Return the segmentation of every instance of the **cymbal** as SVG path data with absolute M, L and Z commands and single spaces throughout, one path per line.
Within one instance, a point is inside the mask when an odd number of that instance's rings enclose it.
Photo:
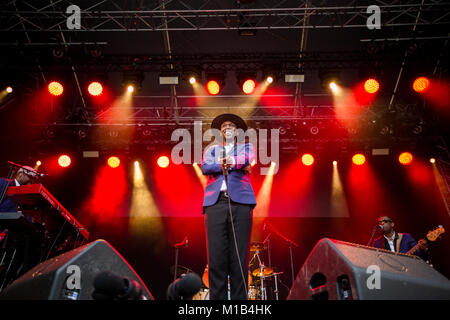
M 267 246 L 261 242 L 252 242 L 250 247 L 250 251 L 259 251 L 266 250 L 267 248 Z
M 183 274 L 194 273 L 194 271 L 188 268 L 181 265 L 178 265 L 176 269 L 176 277 L 178 278 Z M 173 276 L 175 272 L 175 266 L 171 266 L 170 271 L 171 275 Z
M 274 272 L 273 268 L 269 267 L 264 267 L 263 272 L 263 276 L 268 276 Z M 261 276 L 261 272 L 260 268 L 253 270 L 252 275 L 256 277 L 260 277 Z

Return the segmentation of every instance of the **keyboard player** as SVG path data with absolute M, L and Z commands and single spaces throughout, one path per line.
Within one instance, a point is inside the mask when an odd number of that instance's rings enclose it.
M 0 292 L 10 282 L 25 272 L 33 266 L 39 261 L 40 249 L 40 239 L 35 234 L 29 235 L 18 234 L 4 229 L 0 227 L 0 256 L 1 260 L 0 267 Z M 0 178 L 0 195 L 4 194 L 3 199 L 0 199 L 0 214 L 8 212 L 17 212 L 18 208 L 16 203 L 6 196 L 6 189 L 11 186 L 20 186 L 37 183 L 39 179 L 37 171 L 28 166 L 23 166 L 17 172 L 15 176 L 10 180 L 4 178 Z M 25 217 L 30 222 L 31 218 Z
M 16 174 L 15 178 L 10 181 L 4 178 L 0 178 L 0 191 L 3 191 L 3 188 L 6 188 L 10 186 L 20 186 L 35 183 L 37 183 L 39 176 L 36 170 L 28 166 L 24 166 L 19 169 Z M 0 204 L 0 212 L 17 212 L 17 205 L 9 198 L 5 195 L 3 199 Z

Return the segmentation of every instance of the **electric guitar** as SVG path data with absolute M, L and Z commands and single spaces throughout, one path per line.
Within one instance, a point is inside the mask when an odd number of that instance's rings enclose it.
M 427 243 L 436 241 L 445 231 L 444 227 L 441 225 L 439 225 L 435 230 L 428 232 L 427 236 L 426 234 L 426 239 L 421 239 L 423 240 Z M 406 254 L 411 255 L 415 253 L 416 251 L 420 249 L 420 245 L 419 243 L 416 245 L 407 252 Z

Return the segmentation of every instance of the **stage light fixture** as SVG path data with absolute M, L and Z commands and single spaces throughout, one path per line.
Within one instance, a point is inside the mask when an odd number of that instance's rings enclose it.
M 252 79 L 248 79 L 244 81 L 241 88 L 242 88 L 242 90 L 245 94 L 249 95 L 253 93 L 256 87 L 256 82 Z
M 54 96 L 59 96 L 63 94 L 64 89 L 62 84 L 56 81 L 53 81 L 49 83 L 47 88 L 49 93 Z
M 339 91 L 339 87 L 336 82 L 333 81 L 329 83 L 329 87 L 331 90 L 333 94 L 337 94 Z
M 429 162 L 430 160 L 430 163 L 434 164 L 436 161 L 436 159 L 434 158 L 430 158 Z
M 61 155 L 58 159 L 58 163 L 61 167 L 65 168 L 69 166 L 70 166 L 71 162 L 71 158 L 67 155 Z
M 225 82 L 224 79 L 224 74 L 222 73 L 211 73 L 206 75 L 206 81 L 207 79 L 206 87 L 206 91 L 211 95 L 218 95 L 221 91 L 223 87 Z
M 413 90 L 419 93 L 425 92 L 425 91 L 429 89 L 430 85 L 430 81 L 428 78 L 424 77 L 418 77 L 413 83 Z
M 213 80 L 211 80 L 207 82 L 206 86 L 207 92 L 211 95 L 217 95 L 220 91 L 220 86 L 217 81 Z
M 99 96 L 101 95 L 103 91 L 103 87 L 101 83 L 96 81 L 89 83 L 88 90 L 89 94 L 93 96 Z
M 131 93 L 139 91 L 142 87 L 142 83 L 144 79 L 144 75 L 142 73 L 138 72 L 133 72 L 129 73 L 127 72 L 123 74 L 122 87 L 122 88 L 126 88 L 127 92 Z
M 164 168 L 168 167 L 168 166 L 170 162 L 169 158 L 166 156 L 160 156 L 157 161 L 157 163 L 159 167 Z
M 13 92 L 13 88 L 11 86 L 7 86 L 9 87 L 6 87 L 6 92 L 8 93 L 12 93 Z
M 301 159 L 303 164 L 306 166 L 311 166 L 314 162 L 314 157 L 310 154 L 304 154 Z
M 313 135 L 317 135 L 319 132 L 319 128 L 317 126 L 314 126 L 310 127 L 310 133 Z
M 108 158 L 107 162 L 108 166 L 110 166 L 112 168 L 117 168 L 120 164 L 120 160 L 119 158 L 115 156 L 112 156 Z
M 197 81 L 196 77 L 192 76 L 190 76 L 188 81 L 189 81 L 190 84 L 193 85 L 197 83 Z
M 244 94 L 249 95 L 253 93 L 256 88 L 257 84 L 256 79 L 256 73 L 252 72 L 237 72 L 236 75 L 237 81 L 238 79 L 238 84 Z
M 401 164 L 404 165 L 408 165 L 413 161 L 413 157 L 411 153 L 407 152 L 402 152 L 404 153 L 401 153 L 398 159 Z
M 340 84 L 339 80 L 340 78 L 340 72 L 337 70 L 320 70 L 319 73 L 319 78 L 321 82 L 322 88 L 326 89 L 330 89 L 331 87 L 331 90 L 336 89 L 337 89 Z
M 334 161 L 332 162 L 333 166 L 337 166 L 337 161 Z
M 365 156 L 362 154 L 356 154 L 352 157 L 352 161 L 354 164 L 359 166 L 364 164 L 366 159 L 365 160 Z
M 371 78 L 371 79 L 366 80 L 364 84 L 364 88 L 367 93 L 373 94 L 379 91 L 380 86 L 379 82 L 375 79 Z

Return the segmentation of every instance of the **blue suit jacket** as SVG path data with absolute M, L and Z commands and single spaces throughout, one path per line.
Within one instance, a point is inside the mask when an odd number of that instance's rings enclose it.
M 17 207 L 16 203 L 11 200 L 10 198 L 5 195 L 4 199 L 3 200 L 0 204 L 0 212 L 17 212 Z M 0 191 L 5 187 L 8 185 L 9 186 L 13 186 L 15 185 L 14 182 L 11 182 L 6 179 L 2 178 L 0 178 Z
M 400 247 L 398 251 L 401 253 L 406 253 L 418 243 L 415 240 L 411 235 L 407 233 L 403 233 L 403 235 L 402 239 L 400 243 Z M 373 247 L 378 248 L 390 250 L 389 245 L 387 241 L 384 236 L 381 236 L 374 241 L 373 246 Z M 428 255 L 427 252 L 425 252 L 419 249 L 414 254 L 422 258 L 422 259 L 426 260 Z M 397 245 L 395 244 L 398 238 L 398 233 L 396 233 L 394 242 L 394 246 L 396 246 Z M 396 251 L 398 249 L 395 247 Z
M 243 144 L 236 144 L 228 155 L 234 158 L 235 168 L 229 169 L 228 178 L 228 193 L 232 201 L 243 204 L 256 205 L 256 201 L 253 189 L 251 185 L 249 175 L 242 169 L 251 164 L 255 157 L 254 149 L 252 144 L 247 143 Z M 223 146 L 219 145 L 214 145 L 205 150 L 202 166 L 202 170 L 203 174 L 208 176 L 208 181 L 205 189 L 203 207 L 214 205 L 217 201 L 224 178 L 221 166 L 217 159 L 223 155 Z

